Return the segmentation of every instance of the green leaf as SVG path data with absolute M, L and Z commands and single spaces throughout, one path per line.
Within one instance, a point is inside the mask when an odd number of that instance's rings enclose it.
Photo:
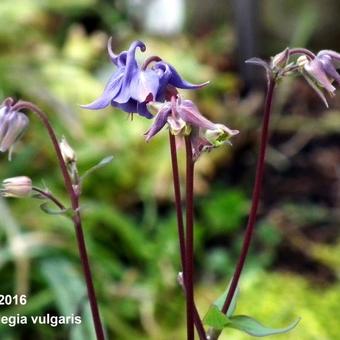
M 63 215 L 67 216 L 72 217 L 72 209 L 68 208 L 66 209 L 62 209 L 56 210 L 49 208 L 49 202 L 46 202 L 42 204 L 41 203 L 40 207 L 42 211 L 48 214 L 53 215 Z
M 214 305 L 212 305 L 206 314 L 203 319 L 204 324 L 205 324 L 213 328 L 218 330 L 222 330 L 224 328 L 230 323 L 230 319 L 223 313 Z
M 95 340 L 96 338 L 90 311 L 90 307 L 87 299 L 83 298 L 87 296 L 86 287 L 83 279 L 71 262 L 70 262 L 65 259 L 60 257 L 41 260 L 41 271 L 55 296 L 55 301 L 60 315 L 69 316 L 73 314 L 80 315 L 82 320 L 81 324 L 77 325 L 65 325 L 64 330 L 70 336 L 66 337 L 71 340 Z
M 109 156 L 108 156 L 103 159 L 97 164 L 86 171 L 81 177 L 81 182 L 87 177 L 95 171 L 104 167 L 111 163 L 114 157 L 111 155 Z
M 210 307 L 203 319 L 204 323 L 215 329 L 221 330 L 225 327 L 230 323 L 230 318 L 233 314 L 236 308 L 237 299 L 239 294 L 238 286 L 235 292 L 229 307 L 227 313 L 225 314 L 221 312 L 228 293 L 230 286 L 230 282 L 228 286 L 221 296 L 216 299 Z
M 234 295 L 230 304 L 228 310 L 226 314 L 230 318 L 233 314 L 236 308 L 237 301 L 239 294 L 239 288 L 237 287 L 235 291 Z M 227 295 L 229 291 L 230 283 L 229 284 L 227 288 L 221 296 L 217 298 L 213 304 L 214 305 L 220 310 L 222 310 L 222 308 L 226 299 Z
M 260 337 L 277 334 L 281 334 L 286 333 L 296 327 L 300 320 L 300 317 L 296 320 L 286 328 L 279 328 L 275 329 L 266 327 L 256 320 L 248 316 L 242 315 L 237 315 L 239 316 L 234 316 L 230 318 L 230 323 L 227 324 L 226 327 L 234 328 L 244 332 L 250 335 Z

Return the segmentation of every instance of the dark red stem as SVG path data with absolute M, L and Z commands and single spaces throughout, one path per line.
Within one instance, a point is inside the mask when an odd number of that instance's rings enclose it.
M 36 192 L 55 203 L 62 211 L 63 209 L 64 211 L 65 207 L 54 195 L 49 192 L 42 190 L 36 187 L 33 187 L 32 190 Z
M 181 200 L 181 194 L 179 174 L 177 156 L 175 136 L 169 131 L 169 138 L 171 158 L 172 168 L 173 180 L 174 192 L 176 212 L 178 231 L 180 251 L 182 268 L 183 268 L 183 276 L 185 276 L 185 264 L 184 260 L 185 252 L 185 241 L 183 216 Z
M 73 211 L 74 211 L 73 221 L 75 226 L 76 235 L 79 253 L 85 279 L 92 314 L 97 340 L 105 340 L 104 332 L 101 321 L 96 297 L 87 253 L 80 215 L 79 196 L 73 185 L 60 149 L 59 143 L 52 127 L 45 113 L 32 103 L 24 101 L 20 101 L 11 108 L 14 110 L 26 109 L 31 111 L 36 114 L 46 128 L 55 150 L 60 168 L 63 176 L 66 189 L 69 195 Z
M 266 149 L 268 141 L 270 116 L 274 89 L 276 84 L 275 79 L 270 78 L 267 91 L 262 127 L 260 146 L 256 170 L 255 181 L 253 191 L 251 208 L 246 229 L 241 252 L 230 286 L 226 299 L 222 308 L 223 313 L 227 312 L 237 287 L 241 273 L 244 267 L 245 262 L 249 249 L 254 229 L 262 185 L 263 179 Z
M 182 202 L 181 195 L 179 175 L 178 166 L 176 144 L 175 137 L 169 130 L 169 138 L 171 158 L 173 178 L 174 191 L 175 201 L 177 220 L 179 241 L 181 262 L 182 265 L 184 289 L 185 290 L 186 281 L 185 262 L 185 235 L 183 218 L 183 214 L 181 202 Z M 194 323 L 199 336 L 200 340 L 207 340 L 205 329 L 204 328 L 198 312 L 196 307 L 194 304 Z
M 194 264 L 193 259 L 194 249 L 193 210 L 193 190 L 194 168 L 194 164 L 192 152 L 192 146 L 190 136 L 185 136 L 186 156 L 186 234 L 185 257 L 185 281 L 187 300 L 186 298 L 187 306 L 187 340 L 194 340 L 194 287 L 193 283 L 194 269 Z
M 289 55 L 297 55 L 295 54 L 301 55 L 305 55 L 309 57 L 312 60 L 316 57 L 314 53 L 313 53 L 307 49 L 303 48 L 291 48 L 293 49 L 289 49 Z

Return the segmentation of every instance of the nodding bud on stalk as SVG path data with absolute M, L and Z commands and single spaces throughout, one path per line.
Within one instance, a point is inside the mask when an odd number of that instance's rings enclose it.
M 316 56 L 313 60 L 307 62 L 305 58 L 300 57 L 298 61 L 300 66 L 304 68 L 305 73 L 319 86 L 327 90 L 329 94 L 334 95 L 336 89 L 333 85 L 334 79 L 340 85 L 340 74 L 336 71 L 339 66 L 340 54 L 334 51 L 328 50 L 321 50 Z
M 328 108 L 328 103 L 323 91 L 326 90 L 331 97 L 335 95 L 336 88 L 335 83 L 340 84 L 340 74 L 338 70 L 340 67 L 340 53 L 332 50 L 321 50 L 316 55 L 312 52 L 304 48 L 287 48 L 273 57 L 272 58 L 270 63 L 258 58 L 252 58 L 246 61 L 248 63 L 258 65 L 265 68 L 268 76 L 274 77 L 276 81 L 285 76 L 293 74 L 302 74 L 312 88 L 319 96 Z M 296 59 L 289 60 L 296 55 L 300 56 Z
M 328 102 L 322 90 L 326 90 L 330 96 L 334 96 L 336 88 L 334 85 L 334 81 L 340 86 L 340 75 L 337 70 L 339 67 L 340 58 L 340 54 L 334 51 L 328 50 L 322 50 L 312 59 L 307 58 L 305 55 L 301 56 L 297 59 L 297 64 L 300 69 L 300 71 L 310 85 L 316 92 L 324 102 L 328 108 Z
M 10 178 L 4 180 L 2 183 L 2 187 L 0 190 L 0 195 L 4 197 L 12 197 L 21 198 L 28 197 L 30 194 L 32 190 L 32 182 L 30 178 L 26 176 L 20 176 L 16 177 Z
M 24 114 L 15 110 L 12 110 L 12 106 L 13 102 L 8 100 L 0 109 L 0 152 L 5 152 L 9 150 L 20 138 L 28 126 L 29 125 L 29 121 L 28 117 Z
M 75 153 L 71 146 L 68 143 L 65 137 L 63 136 L 60 143 L 59 144 L 63 158 L 66 164 L 75 163 L 77 160 L 76 154 Z

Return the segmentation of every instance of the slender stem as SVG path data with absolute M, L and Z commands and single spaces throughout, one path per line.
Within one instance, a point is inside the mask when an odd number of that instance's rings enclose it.
M 254 229 L 259 201 L 262 187 L 266 149 L 268 140 L 269 130 L 269 123 L 274 90 L 276 82 L 274 78 L 270 78 L 267 91 L 262 127 L 260 146 L 256 170 L 255 180 L 252 198 L 252 203 L 244 238 L 241 253 L 234 273 L 226 299 L 222 308 L 223 313 L 227 312 L 237 287 L 241 273 L 243 269 L 250 245 Z
M 193 194 L 194 164 L 192 154 L 192 147 L 191 143 L 190 136 L 185 136 L 186 156 L 186 235 L 185 258 L 185 271 L 186 275 L 185 282 L 186 287 L 187 303 L 187 340 L 194 340 L 194 324 L 193 320 L 194 312 L 194 287 L 193 283 L 194 269 L 193 256 L 194 250 L 193 209 Z
M 181 195 L 179 175 L 177 158 L 177 154 L 175 137 L 169 130 L 169 137 L 171 157 L 173 178 L 174 191 L 177 220 L 179 240 L 181 262 L 183 274 L 184 291 L 186 295 L 185 281 L 186 279 L 185 264 L 185 239 L 183 218 L 183 214 L 181 202 Z M 194 323 L 198 333 L 200 340 L 207 340 L 205 329 L 204 328 L 198 312 L 196 307 L 194 304 Z
M 66 189 L 69 195 L 72 207 L 74 210 L 77 209 L 76 202 L 76 194 L 73 189 L 72 181 L 67 170 L 67 167 L 63 159 L 62 155 L 57 138 L 53 129 L 47 117 L 47 115 L 36 106 L 32 102 L 20 101 L 14 105 L 12 109 L 18 111 L 22 109 L 27 109 L 35 113 L 44 125 L 48 132 L 50 138 L 54 147 L 58 160 L 59 165 L 64 179 Z
M 307 49 L 303 48 L 291 48 L 293 49 L 289 49 L 289 55 L 297 55 L 295 54 L 302 55 L 300 54 L 308 56 L 312 61 L 315 57 L 316 57 L 314 53 L 313 53 Z
M 105 340 L 104 332 L 101 321 L 96 297 L 89 263 L 83 231 L 81 222 L 81 218 L 79 210 L 79 195 L 73 186 L 71 178 L 68 172 L 67 167 L 63 158 L 57 138 L 53 129 L 45 113 L 32 103 L 24 101 L 20 101 L 13 106 L 13 110 L 27 109 L 36 114 L 46 128 L 55 150 L 60 168 L 63 176 L 66 189 L 69 195 L 73 211 L 74 211 L 73 221 L 75 226 L 76 235 L 79 253 L 81 261 L 86 284 L 93 319 L 97 340 Z
M 36 192 L 55 203 L 62 211 L 63 209 L 64 211 L 65 207 L 54 195 L 49 192 L 42 190 L 41 189 L 36 187 L 32 187 L 32 190 Z
M 183 216 L 181 201 L 181 193 L 179 175 L 178 167 L 177 154 L 175 137 L 169 130 L 169 138 L 171 157 L 172 166 L 173 180 L 174 192 L 176 212 L 177 219 L 178 231 L 180 251 L 181 262 L 183 271 L 183 277 L 185 277 L 185 260 L 184 262 L 185 254 L 185 240 Z

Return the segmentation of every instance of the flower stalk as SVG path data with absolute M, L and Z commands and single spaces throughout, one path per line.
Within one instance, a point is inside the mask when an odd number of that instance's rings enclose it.
M 173 178 L 174 192 L 176 212 L 177 218 L 178 231 L 180 254 L 181 262 L 183 274 L 184 291 L 186 296 L 186 281 L 185 258 L 186 251 L 185 248 L 185 234 L 183 218 L 183 214 L 181 202 L 181 195 L 179 175 L 177 158 L 177 154 L 175 137 L 169 130 L 169 139 L 171 158 Z M 198 333 L 200 340 L 206 340 L 207 338 L 205 330 L 195 304 L 194 305 L 194 324 Z
M 32 187 L 32 191 L 37 193 L 38 195 L 51 201 L 62 211 L 66 209 L 66 208 L 53 194 L 49 192 L 36 187 Z
M 262 127 L 260 146 L 256 170 L 255 181 L 253 190 L 251 210 L 250 211 L 241 252 L 229 289 L 226 299 L 222 308 L 223 313 L 227 312 L 237 287 L 241 273 L 244 267 L 245 261 L 248 254 L 254 230 L 261 191 L 262 189 L 266 151 L 269 134 L 269 126 L 274 90 L 276 83 L 276 78 L 270 77 L 268 84 Z
M 192 150 L 192 145 L 190 136 L 185 136 L 186 156 L 186 235 L 185 258 L 185 279 L 187 302 L 187 340 L 194 340 L 194 286 L 193 282 L 194 270 L 194 241 L 193 198 L 194 172 L 194 164 Z
M 96 334 L 97 340 L 105 340 L 104 332 L 101 320 L 91 272 L 82 225 L 79 201 L 79 192 L 77 185 L 73 185 L 72 180 L 70 176 L 58 141 L 55 133 L 45 113 L 32 103 L 24 101 L 20 101 L 13 106 L 13 111 L 18 111 L 22 109 L 26 109 L 36 114 L 46 128 L 54 148 L 63 177 L 65 186 L 69 196 L 73 212 L 74 213 L 72 219 L 75 227 L 78 249 L 85 279 L 91 310 L 93 320 Z

